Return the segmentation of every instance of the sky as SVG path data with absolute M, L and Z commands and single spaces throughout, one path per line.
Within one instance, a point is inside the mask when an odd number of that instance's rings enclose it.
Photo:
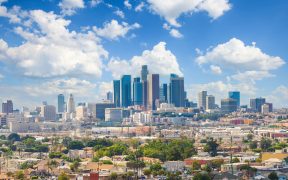
M 23 106 L 32 107 L 38 105 L 43 101 L 56 105 L 57 95 L 61 93 L 65 94 L 67 99 L 69 93 L 73 93 L 77 102 L 96 102 L 105 99 L 106 92 L 112 91 L 112 79 L 119 79 L 122 74 L 130 74 L 134 77 L 139 76 L 142 65 L 147 64 L 150 73 L 160 73 L 162 83 L 168 82 L 169 73 L 175 73 L 185 78 L 185 86 L 189 99 L 197 103 L 197 92 L 207 90 L 209 94 L 214 95 L 218 104 L 222 98 L 226 98 L 229 91 L 241 91 L 241 104 L 249 104 L 249 98 L 265 97 L 266 101 L 274 103 L 274 108 L 288 107 L 288 68 L 287 64 L 288 54 L 288 0 L 282 0 L 148 0 L 144 1 L 136 0 L 10 0 L 0 0 L 0 102 L 11 98 L 18 109 Z

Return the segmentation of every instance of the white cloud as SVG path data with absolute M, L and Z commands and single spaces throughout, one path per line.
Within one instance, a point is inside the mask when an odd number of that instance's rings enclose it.
M 125 16 L 124 12 L 118 9 L 115 11 L 114 12 L 115 14 L 123 19 L 125 18 Z
M 220 44 L 213 48 L 209 50 L 203 55 L 197 56 L 196 61 L 199 65 L 212 64 L 231 69 L 244 70 L 260 70 L 264 71 L 276 69 L 285 64 L 284 60 L 277 56 L 271 56 L 266 54 L 259 48 L 253 45 L 252 46 L 246 45 L 240 40 L 235 38 L 231 38 L 227 43 Z
M 176 56 L 169 50 L 166 49 L 166 43 L 164 42 L 159 42 L 158 44 L 154 46 L 152 50 L 147 50 L 143 51 L 142 55 L 132 57 L 130 61 L 125 60 L 115 59 L 115 58 L 110 61 L 108 65 L 108 69 L 111 71 L 114 78 L 119 78 L 121 75 L 126 74 L 139 75 L 141 68 L 142 65 L 148 65 L 149 71 L 151 73 L 157 73 L 163 75 L 169 75 L 170 73 L 174 73 L 179 75 L 182 76 L 183 74 L 180 69 Z
M 87 96 L 92 95 L 91 90 L 92 89 L 96 88 L 96 84 L 94 84 L 86 80 L 83 80 L 75 78 L 70 78 L 72 79 L 58 79 L 46 82 L 39 85 L 29 85 L 24 87 L 26 93 L 27 93 L 32 96 L 44 97 L 48 95 L 56 95 L 60 93 L 70 94 L 70 93 L 79 95 L 84 96 L 82 95 Z
M 7 1 L 3 0 L 5 1 L 1 0 L 3 1 L 0 1 L 0 17 L 4 17 L 9 18 L 9 22 L 12 23 L 20 23 L 21 21 L 20 16 L 19 18 L 18 13 L 19 15 L 23 15 L 24 14 L 19 14 L 20 9 L 21 8 L 17 6 L 13 6 L 11 10 L 10 8 L 9 10 L 4 6 L 2 6 L 2 3 Z
M 219 66 L 211 65 L 210 66 L 210 70 L 211 70 L 213 74 L 221 74 L 222 72 L 221 68 Z
M 209 16 L 213 18 L 214 19 L 216 19 L 221 16 L 227 11 L 231 9 L 231 5 L 228 0 L 172 0 L 168 1 L 158 0 L 147 0 L 150 5 L 150 9 L 155 13 L 159 15 L 172 25 L 175 26 L 179 27 L 181 25 L 177 22 L 177 18 L 181 16 L 183 14 L 192 13 L 201 11 L 205 11 L 208 12 Z
M 184 36 L 176 29 L 171 29 L 169 33 L 172 37 L 177 38 L 181 38 Z
M 102 59 L 107 58 L 109 53 L 104 49 L 100 43 L 100 41 L 93 32 L 89 31 L 86 33 L 78 33 L 74 31 L 70 32 L 67 28 L 71 21 L 66 20 L 52 12 L 48 13 L 41 10 L 34 10 L 29 12 L 29 17 L 34 25 L 29 29 L 21 27 L 15 28 L 15 32 L 24 38 L 24 43 L 18 46 L 13 47 L 9 47 L 4 40 L 0 40 L 0 60 L 27 76 L 43 77 L 47 77 L 67 75 L 78 75 L 82 74 L 93 75 L 96 77 L 100 77 L 102 73 Z
M 124 3 L 125 7 L 128 7 L 126 8 L 131 9 L 132 7 L 132 6 L 129 1 L 130 0 L 125 0 Z
M 140 28 L 141 26 L 137 23 L 133 23 L 135 24 L 129 25 L 129 24 L 124 22 L 120 24 L 119 24 L 117 20 L 111 20 L 111 22 L 107 23 L 105 23 L 103 28 L 101 28 L 93 27 L 93 29 L 96 33 L 99 36 L 112 40 L 116 40 L 120 37 L 125 37 L 127 33 L 131 30 Z
M 58 4 L 61 9 L 61 13 L 65 15 L 71 15 L 75 14 L 77 9 L 80 9 L 85 7 L 84 2 L 83 0 L 63 0 Z
M 135 9 L 136 12 L 141 12 L 145 6 L 145 4 L 146 3 L 142 2 L 136 6 Z
M 261 80 L 268 77 L 274 77 L 274 75 L 269 73 L 268 71 L 246 71 L 242 73 L 240 73 L 240 72 L 236 74 L 231 76 L 232 78 L 241 82 L 248 82 L 255 83 L 255 80 Z
M 101 0 L 91 0 L 90 2 L 90 6 L 93 7 L 95 7 L 103 1 Z
M 278 108 L 282 108 L 283 107 L 288 108 L 288 87 L 284 85 L 281 85 L 279 86 L 272 91 L 272 93 L 266 96 L 267 98 L 267 100 L 265 101 L 272 102 L 274 107 Z
M 162 28 L 166 30 L 170 32 L 169 33 L 172 37 L 177 38 L 182 38 L 183 36 L 179 31 L 179 30 L 172 28 L 169 24 L 165 23 L 164 23 L 162 27 L 164 27 Z

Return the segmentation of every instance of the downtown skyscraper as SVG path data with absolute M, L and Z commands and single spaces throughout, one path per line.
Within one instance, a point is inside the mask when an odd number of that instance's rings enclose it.
M 62 113 L 65 112 L 65 98 L 63 94 L 59 94 L 57 98 L 57 103 L 58 101 L 57 105 L 58 103 L 58 108 L 57 109 L 58 113 Z
M 159 74 L 149 74 L 148 77 L 148 109 L 155 110 L 156 110 L 156 100 L 159 100 L 159 94 L 160 96 L 159 87 Z
M 231 91 L 228 93 L 228 97 L 232 99 L 235 99 L 237 102 L 237 106 L 239 109 L 240 105 L 240 92 L 238 91 Z
M 170 102 L 172 105 L 173 103 L 175 107 L 184 107 L 185 105 L 185 96 L 186 96 L 184 88 L 184 78 L 179 76 L 175 74 L 171 74 L 170 77 L 169 97 Z
M 121 97 L 120 100 L 121 100 L 120 102 L 122 107 L 127 107 L 131 105 L 131 75 L 124 75 L 121 77 L 120 84 L 120 93 Z
M 116 107 L 120 107 L 121 106 L 120 101 L 121 97 L 120 92 L 120 80 L 114 80 L 113 83 L 113 101 Z
M 147 110 L 148 102 L 147 103 L 148 96 L 148 85 L 147 78 L 149 71 L 148 72 L 148 67 L 147 65 L 143 65 L 141 71 L 142 88 L 142 104 L 145 110 L 146 108 Z
M 142 100 L 143 96 L 143 92 L 142 90 L 143 84 L 141 82 L 140 77 L 137 77 L 133 79 L 133 104 L 136 105 L 141 105 L 143 104 Z

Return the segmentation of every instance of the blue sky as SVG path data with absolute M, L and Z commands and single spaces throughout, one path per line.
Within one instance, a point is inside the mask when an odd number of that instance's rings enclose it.
M 240 90 L 242 95 L 242 104 L 248 104 L 250 98 L 261 96 L 274 103 L 276 107 L 287 107 L 288 97 L 287 65 L 288 31 L 288 2 L 284 0 L 183 0 L 175 1 L 149 0 L 145 1 L 133 0 L 85 0 L 0 0 L 0 100 L 12 99 L 17 107 L 26 106 L 34 106 L 46 100 L 51 104 L 56 104 L 56 96 L 60 93 L 73 93 L 78 102 L 83 101 L 95 102 L 104 98 L 106 92 L 112 89 L 111 81 L 118 78 L 123 74 L 139 75 L 141 64 L 148 64 L 151 73 L 161 73 L 163 83 L 167 80 L 168 73 L 176 73 L 185 76 L 185 87 L 191 100 L 197 101 L 196 94 L 201 90 L 207 90 L 209 94 L 215 95 L 217 103 L 227 96 L 227 90 Z

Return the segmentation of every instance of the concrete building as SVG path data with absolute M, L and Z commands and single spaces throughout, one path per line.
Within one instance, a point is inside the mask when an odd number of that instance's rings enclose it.
M 41 117 L 43 117 L 45 121 L 55 121 L 56 119 L 56 107 L 52 105 L 43 105 L 42 104 L 40 113 Z
M 263 104 L 265 104 L 266 101 L 265 98 L 259 97 L 260 98 L 250 99 L 250 106 L 252 110 L 252 111 L 257 112 L 261 112 L 261 108 Z
M 215 97 L 213 95 L 209 95 L 207 96 L 206 97 L 206 110 L 211 110 L 215 109 Z
M 122 121 L 122 108 L 106 108 L 105 111 L 105 121 L 111 121 L 116 122 L 114 121 L 118 122 Z
M 148 109 L 155 110 L 156 110 L 156 102 L 157 98 L 159 101 L 159 94 L 160 96 L 159 87 L 159 74 L 149 74 L 148 77 Z
M 13 113 L 13 104 L 12 100 L 7 100 L 7 101 L 2 103 L 2 113 L 9 114 L 9 113 Z
M 225 99 L 222 99 L 221 102 L 221 111 L 226 114 L 237 111 L 237 100 L 229 98 Z
M 67 106 L 67 113 L 71 113 L 75 112 L 75 104 L 74 99 L 72 94 L 71 93 L 68 99 Z
M 83 106 L 77 106 L 76 109 L 76 119 L 80 121 L 83 120 L 85 120 L 88 116 L 87 111 L 87 107 Z
M 262 105 L 261 108 L 261 113 L 266 114 L 267 114 L 273 111 L 273 104 L 271 103 L 266 103 Z
M 201 108 L 205 110 L 206 108 L 206 101 L 207 91 L 202 91 L 198 93 L 198 106 L 201 110 Z
M 96 119 L 104 120 L 105 118 L 105 109 L 108 108 L 115 108 L 115 104 L 113 103 L 97 103 L 96 102 L 95 107 L 93 114 L 95 114 Z

